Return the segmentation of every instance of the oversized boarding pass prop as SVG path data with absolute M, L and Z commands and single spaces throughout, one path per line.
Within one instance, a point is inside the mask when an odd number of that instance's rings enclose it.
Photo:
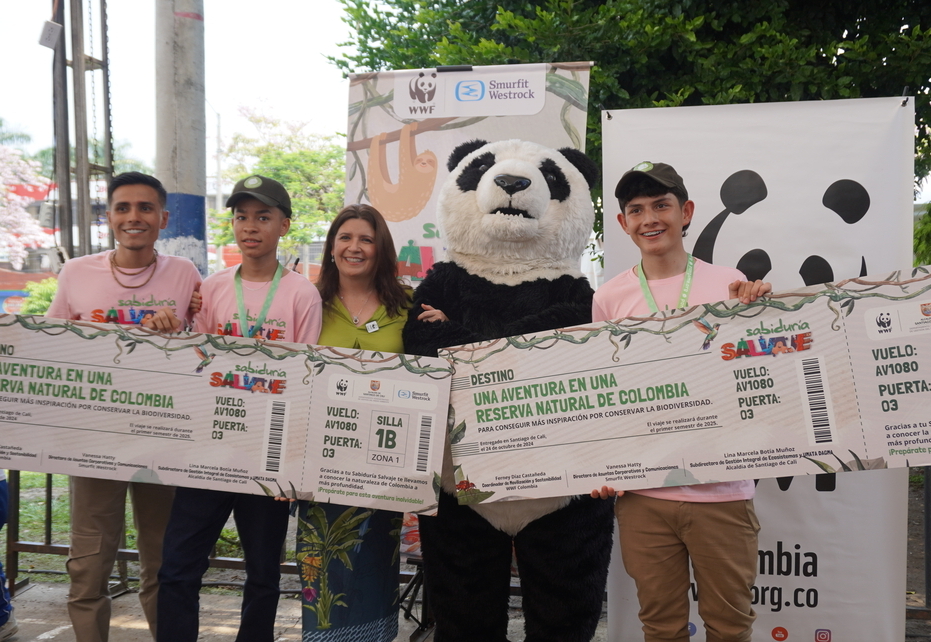
M 445 360 L 203 334 L 162 335 L 140 327 L 4 315 L 0 317 L 0 467 L 260 494 L 267 492 L 350 505 L 417 512 L 435 505 L 434 476 L 442 461 L 443 439 L 433 438 L 434 427 L 445 427 L 448 407 L 450 367 Z
M 450 442 L 460 503 L 473 503 L 585 493 L 603 485 L 631 489 L 865 469 L 931 464 L 931 278 L 927 267 L 880 277 L 865 277 L 778 293 L 749 305 L 728 301 L 611 322 L 456 347 L 442 352 L 454 364 Z

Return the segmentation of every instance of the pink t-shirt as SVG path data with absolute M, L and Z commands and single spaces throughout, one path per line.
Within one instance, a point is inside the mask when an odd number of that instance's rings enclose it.
M 638 273 L 632 268 L 605 283 L 594 293 L 592 314 L 594 323 L 633 316 L 645 316 L 651 313 L 641 290 Z M 665 500 L 693 502 L 720 502 L 750 499 L 755 495 L 755 485 L 753 480 L 737 481 L 628 491 Z M 689 295 L 689 304 L 694 305 L 725 300 L 729 298 L 729 284 L 737 280 L 745 281 L 746 277 L 738 270 L 722 266 L 716 266 L 696 259 L 692 285 Z M 685 273 L 665 279 L 647 281 L 659 310 L 677 308 Z
M 186 258 L 164 255 L 158 256 L 153 275 L 150 268 L 134 276 L 127 276 L 117 272 L 120 283 L 130 286 L 147 283 L 135 289 L 119 286 L 111 271 L 110 256 L 115 249 L 94 254 L 71 259 L 65 263 L 58 277 L 58 290 L 45 316 L 63 319 L 126 324 L 139 324 L 162 307 L 171 307 L 178 318 L 186 319 L 191 296 L 201 277 L 193 263 Z
M 306 344 L 315 344 L 319 338 L 322 310 L 321 301 L 317 288 L 302 276 L 288 270 L 281 278 L 262 327 L 252 336 L 260 338 Z M 204 280 L 201 290 L 203 306 L 196 316 L 194 325 L 195 331 L 220 335 L 245 336 L 244 325 L 240 320 L 234 281 L 238 265 L 218 272 Z M 243 281 L 243 299 L 250 327 L 263 307 L 270 285 L 262 287 L 253 282 Z

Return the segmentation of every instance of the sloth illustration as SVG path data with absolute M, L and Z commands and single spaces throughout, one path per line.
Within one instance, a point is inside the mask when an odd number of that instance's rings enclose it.
M 373 136 L 369 152 L 367 186 L 368 196 L 371 203 L 387 220 L 395 222 L 407 220 L 419 214 L 429 200 L 433 192 L 437 170 L 437 160 L 433 151 L 425 150 L 418 155 L 414 138 L 418 123 L 403 125 L 399 135 L 398 168 L 399 166 L 398 183 L 392 183 L 388 170 L 386 132 Z

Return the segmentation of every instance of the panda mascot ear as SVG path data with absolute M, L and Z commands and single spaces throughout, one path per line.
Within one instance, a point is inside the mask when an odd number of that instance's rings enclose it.
M 452 172 L 458 165 L 462 159 L 472 152 L 488 144 L 487 141 L 476 139 L 461 144 L 454 149 L 450 155 L 447 164 L 448 171 Z
M 566 159 L 578 169 L 585 179 L 590 189 L 594 188 L 599 178 L 600 173 L 596 164 L 583 153 L 574 148 L 566 147 L 558 150 Z

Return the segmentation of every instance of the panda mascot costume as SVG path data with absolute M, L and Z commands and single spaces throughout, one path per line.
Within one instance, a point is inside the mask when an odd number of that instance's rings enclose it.
M 570 148 L 555 150 L 531 142 L 512 140 L 489 143 L 478 140 L 457 146 L 448 160 L 449 175 L 439 197 L 438 219 L 448 251 L 448 261 L 436 263 L 416 290 L 403 337 L 407 353 L 434 356 L 439 348 L 590 323 L 593 291 L 579 269 L 580 257 L 588 241 L 594 217 L 590 191 L 598 176 L 597 167 L 583 153 Z M 584 496 L 525 500 L 469 506 L 458 505 L 447 442 L 437 516 L 421 518 L 420 527 L 427 590 L 437 622 L 435 642 L 506 642 L 512 547 L 516 554 L 521 583 L 527 642 L 581 642 L 591 640 L 601 613 L 613 532 L 613 502 Z M 417 320 L 423 311 L 442 311 L 441 320 Z

